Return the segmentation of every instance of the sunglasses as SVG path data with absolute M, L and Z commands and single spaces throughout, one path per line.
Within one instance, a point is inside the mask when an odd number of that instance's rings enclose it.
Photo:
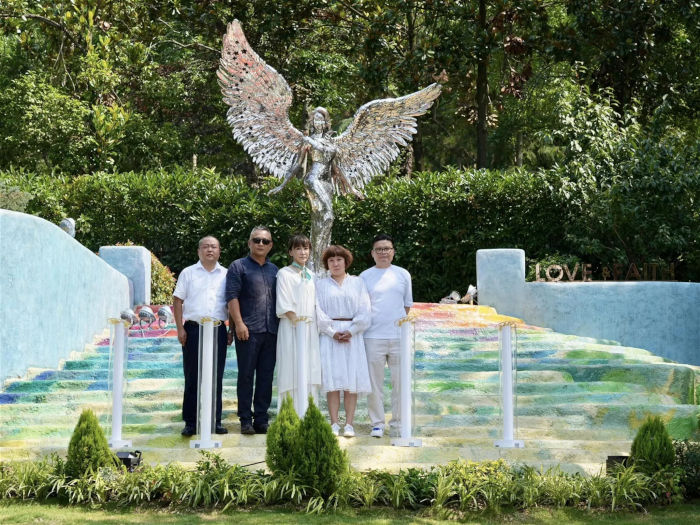
M 263 238 L 259 238 L 257 237 L 251 239 L 253 243 L 258 244 L 268 245 L 272 243 L 272 240 Z

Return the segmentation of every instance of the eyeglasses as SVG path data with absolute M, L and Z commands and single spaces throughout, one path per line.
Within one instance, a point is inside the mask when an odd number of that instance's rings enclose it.
M 258 244 L 268 245 L 272 243 L 272 240 L 263 238 L 257 238 L 257 237 L 251 239 L 253 243 Z
M 377 248 L 373 249 L 374 252 L 378 254 L 383 254 L 388 253 L 394 250 L 394 248 L 384 247 L 380 248 Z

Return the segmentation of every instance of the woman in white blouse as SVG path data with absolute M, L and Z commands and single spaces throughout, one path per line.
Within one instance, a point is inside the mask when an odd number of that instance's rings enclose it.
M 324 252 L 322 257 L 323 265 L 330 272 L 330 276 L 316 283 L 318 329 L 320 333 L 320 348 L 322 375 L 322 389 L 326 393 L 333 434 L 340 435 L 338 416 L 340 401 L 340 391 L 344 392 L 344 401 L 346 421 L 343 436 L 352 438 L 355 434 L 353 424 L 358 394 L 366 394 L 371 392 L 367 361 L 362 334 L 370 325 L 371 315 L 370 299 L 363 280 L 356 276 L 350 276 L 346 272 L 353 260 L 352 254 L 344 247 L 337 245 L 331 245 Z
M 315 317 L 315 289 L 314 276 L 306 266 L 310 253 L 310 241 L 305 235 L 293 235 L 288 242 L 288 252 L 292 260 L 291 264 L 281 269 L 277 274 L 276 293 L 276 313 L 280 320 L 277 339 L 277 358 L 278 408 L 286 395 L 290 395 L 297 411 L 299 394 L 297 363 L 298 352 L 295 335 L 297 318 L 305 317 L 311 321 L 307 330 L 306 353 L 306 363 L 307 391 L 317 403 L 318 390 L 321 384 L 321 373 L 319 351 L 319 340 Z

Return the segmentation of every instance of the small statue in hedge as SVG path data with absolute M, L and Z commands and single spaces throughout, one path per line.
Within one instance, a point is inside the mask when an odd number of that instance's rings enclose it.
M 235 19 L 228 27 L 224 36 L 218 76 L 224 100 L 230 106 L 226 117 L 233 130 L 233 136 L 252 157 L 256 165 L 284 181 L 269 194 L 280 192 L 291 178 L 301 175 L 311 207 L 311 237 L 313 270 L 321 271 L 321 254 L 330 243 L 333 219 L 333 193 L 362 196 L 361 190 L 372 178 L 385 172 L 404 146 L 410 142 L 417 129 L 416 117 L 425 114 L 441 91 L 441 84 L 434 83 L 420 91 L 399 98 L 375 100 L 364 105 L 356 112 L 352 122 L 342 134 L 334 136 L 328 111 L 322 107 L 315 108 L 309 116 L 308 133 L 304 134 L 291 124 L 288 113 L 292 100 L 292 92 L 285 79 L 275 70 L 266 64 L 249 45 L 239 22 Z M 311 166 L 306 170 L 308 160 Z
M 650 475 L 660 470 L 664 470 L 673 466 L 675 459 L 675 452 L 672 441 L 666 428 L 663 422 L 659 416 L 649 416 L 642 425 L 635 436 L 631 449 L 631 458 L 634 464 L 640 471 Z
M 115 454 L 111 451 L 103 431 L 94 413 L 89 409 L 85 409 L 81 414 L 70 440 L 65 468 L 66 475 L 72 478 L 82 477 L 88 469 L 95 472 L 101 467 L 115 467 L 119 465 L 119 461 Z

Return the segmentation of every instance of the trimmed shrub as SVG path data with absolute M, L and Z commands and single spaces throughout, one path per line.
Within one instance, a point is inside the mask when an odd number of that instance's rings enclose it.
M 85 409 L 81 414 L 70 440 L 65 468 L 65 474 L 72 478 L 78 478 L 82 476 L 89 470 L 96 472 L 100 467 L 117 466 L 119 462 L 114 453 L 110 450 L 104 434 L 94 413 L 89 409 Z
M 396 240 L 395 262 L 412 273 L 415 301 L 435 301 L 455 289 L 462 292 L 476 279 L 475 254 L 478 249 L 511 247 L 524 249 L 529 262 L 564 259 L 572 270 L 576 260 L 592 264 L 594 271 L 613 262 L 674 262 L 677 280 L 700 280 L 700 249 L 694 235 L 700 228 L 700 217 L 693 206 L 700 194 L 696 155 L 671 150 L 673 160 L 624 180 L 625 195 L 566 179 L 566 170 L 500 171 L 446 169 L 438 173 L 415 173 L 411 178 L 379 177 L 365 187 L 366 199 L 359 201 L 347 195 L 334 198 L 333 242 L 343 244 L 356 254 L 354 270 L 358 273 L 374 263 L 370 257 L 371 239 L 379 232 L 389 232 Z M 131 240 L 147 248 L 176 273 L 192 263 L 198 239 L 207 234 L 215 234 L 221 242 L 221 262 L 224 266 L 248 253 L 247 240 L 251 228 L 257 224 L 268 224 L 276 240 L 310 229 L 309 206 L 301 180 L 292 180 L 282 193 L 269 198 L 265 193 L 280 181 L 269 177 L 253 188 L 243 177 L 221 175 L 212 169 L 175 169 L 135 173 L 97 173 L 73 178 L 27 173 L 21 170 L 0 171 L 0 179 L 32 196 L 25 210 L 56 223 L 66 216 L 77 218 L 77 240 L 95 252 L 100 246 Z M 288 262 L 285 249 L 273 249 L 270 261 L 281 266 Z M 611 217 L 613 207 L 622 208 Z M 612 228 L 622 220 L 625 226 Z
M 700 497 L 700 442 L 682 441 L 674 441 L 675 455 L 675 465 L 680 471 L 680 484 L 685 490 L 685 496 L 688 500 Z
M 646 474 L 651 475 L 657 471 L 673 466 L 675 455 L 673 444 L 666 428 L 663 422 L 659 416 L 649 416 L 642 425 L 636 435 L 631 448 L 631 458 L 637 468 Z
M 295 410 L 291 396 L 286 395 L 283 400 L 277 417 L 269 427 L 266 440 L 266 464 L 275 475 L 283 475 L 292 471 L 294 466 L 294 454 L 301 422 Z
M 339 485 L 342 476 L 347 473 L 349 464 L 346 452 L 341 450 L 329 424 L 310 397 L 308 408 L 303 419 L 300 424 L 293 453 L 293 466 L 301 482 L 316 489 L 322 497 L 326 497 L 334 492 Z
M 155 255 L 151 252 L 151 304 L 158 305 L 170 305 L 173 300 L 173 294 L 176 284 L 176 280 L 172 271 L 167 266 L 163 265 Z

